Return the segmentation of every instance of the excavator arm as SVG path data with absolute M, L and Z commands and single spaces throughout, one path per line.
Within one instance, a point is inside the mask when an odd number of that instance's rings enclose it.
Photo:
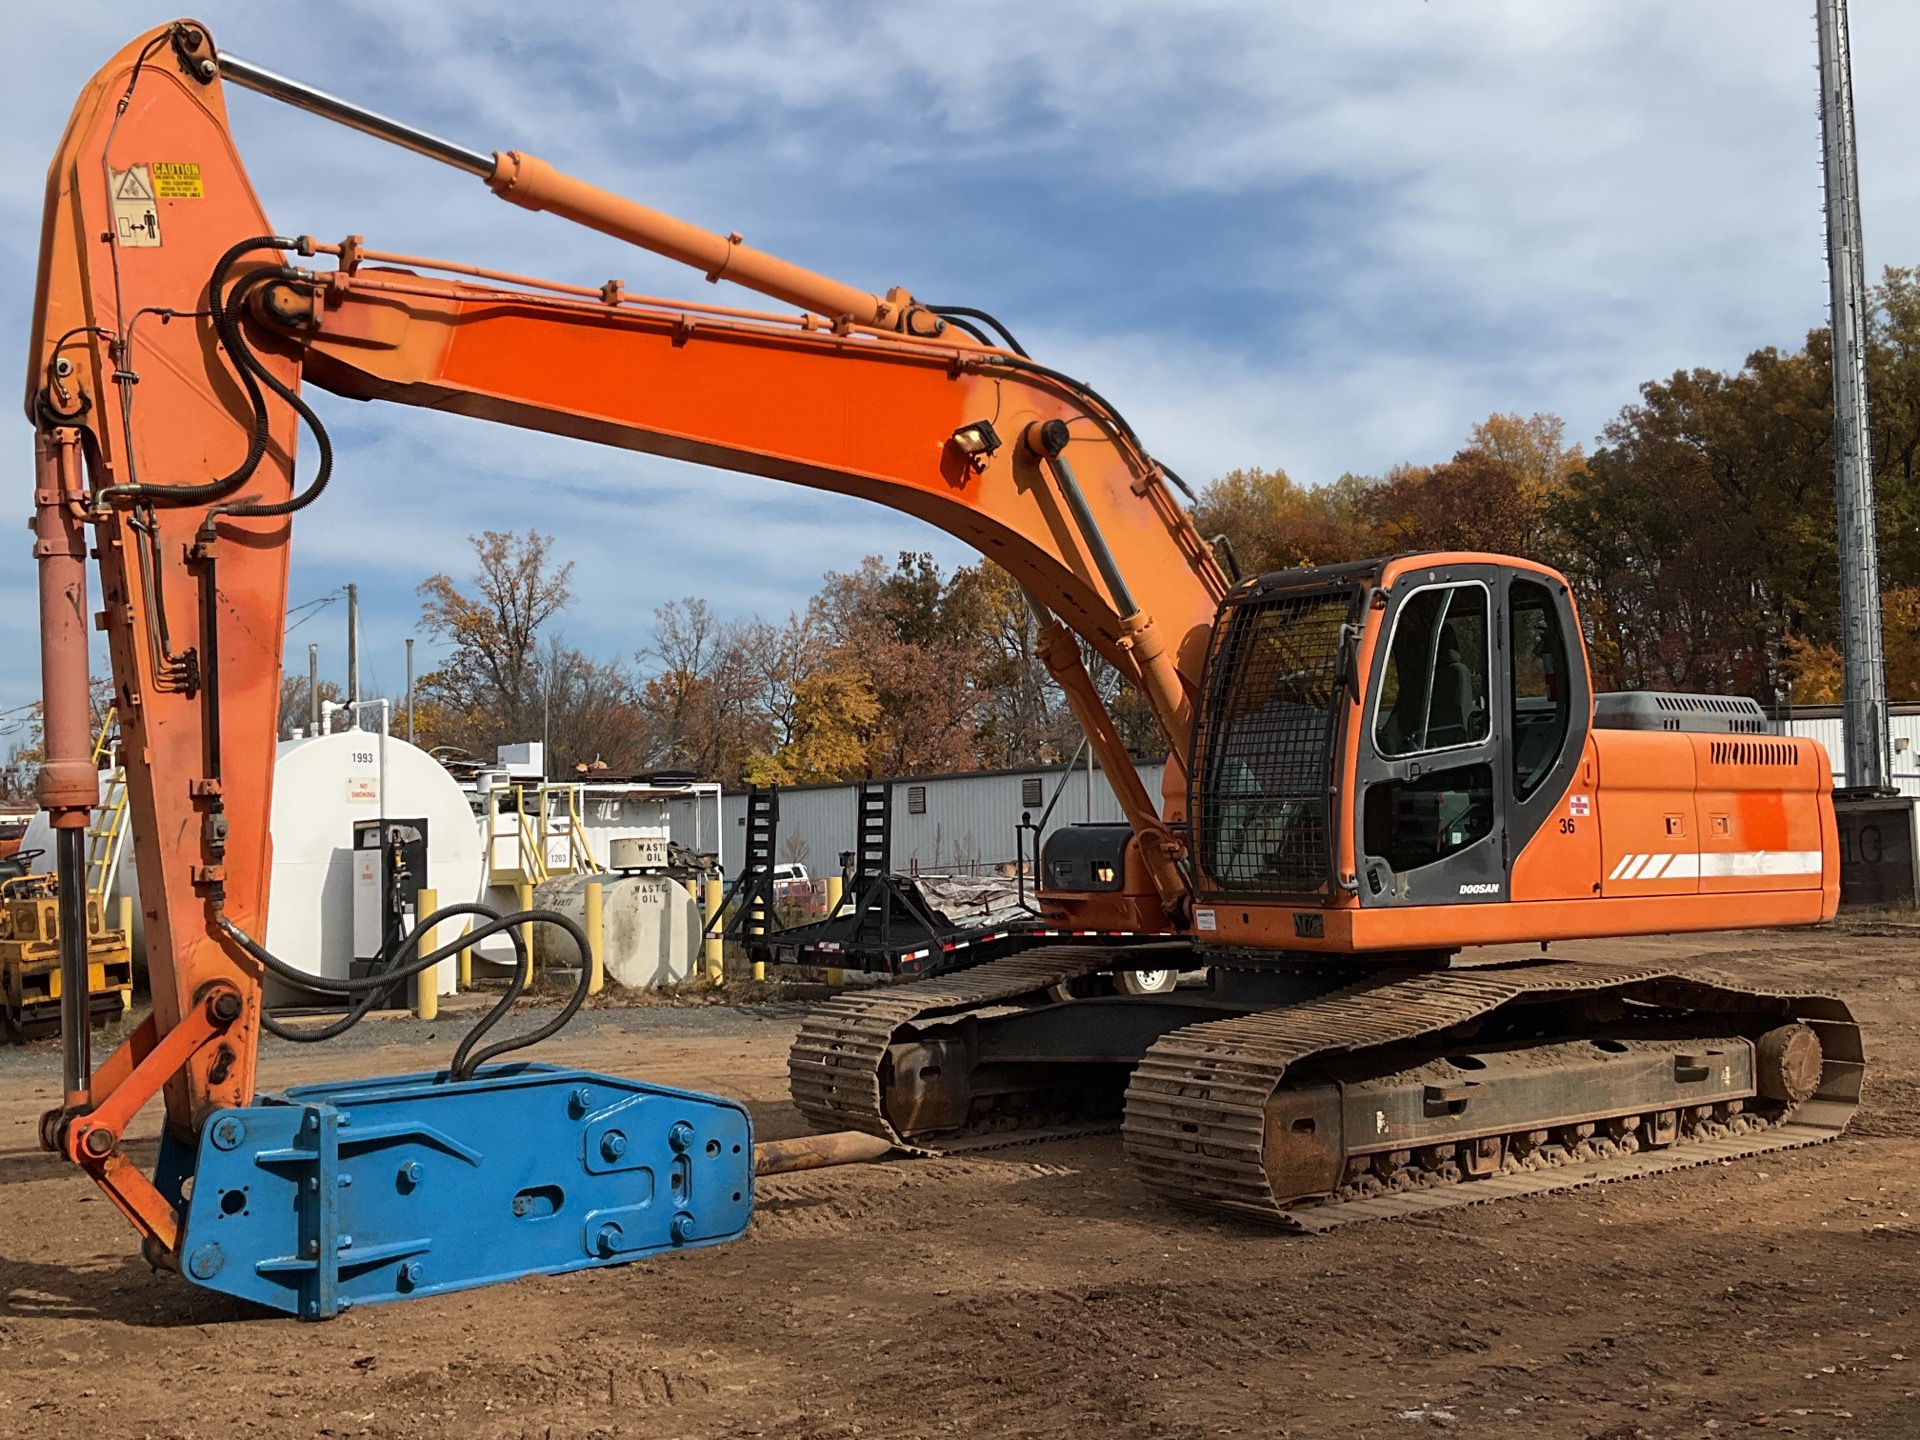
M 227 1261 L 193 1244 L 211 1166 L 242 1144 L 216 1143 L 285 1117 L 253 1104 L 270 857 L 268 824 L 280 693 L 288 554 L 295 514 L 321 498 L 333 460 L 323 426 L 299 394 L 305 382 L 345 396 L 420 405 L 854 495 L 911 513 L 970 543 L 1017 578 L 1044 619 L 1043 651 L 1120 793 L 1165 909 L 1178 918 L 1186 902 L 1183 759 L 1211 624 L 1228 582 L 1126 420 L 1091 389 L 897 291 L 866 293 L 568 177 L 530 155 L 466 151 L 217 52 L 204 26 L 185 21 L 153 30 L 122 49 L 81 94 L 49 174 L 26 398 L 36 433 L 35 533 L 41 592 L 46 755 L 40 794 L 59 834 L 63 894 L 79 892 L 80 842 L 95 795 L 87 729 L 87 625 L 109 638 L 149 952 L 154 1016 L 97 1074 L 86 1051 L 84 926 L 80 927 L 78 1013 L 67 1011 L 66 1101 L 43 1125 L 43 1139 L 90 1171 L 163 1258 L 210 1284 Z M 563 285 L 276 233 L 261 209 L 230 133 L 223 89 L 230 80 L 275 95 L 477 175 L 508 202 L 561 215 L 798 308 L 778 313 Z M 1173 755 L 1159 807 L 1145 794 L 1081 661 L 1081 639 L 1145 694 Z M 151 1182 L 120 1154 L 120 1132 L 146 1099 L 164 1089 L 171 1156 Z M 331 1314 L 341 1274 L 321 1270 L 292 1284 L 302 1313 Z M 589 1264 L 631 1257 L 635 1247 L 603 1228 L 584 1241 Z M 546 1077 L 583 1126 L 604 1125 L 571 1078 Z M 385 1256 L 395 1294 L 419 1292 L 421 1260 Z M 400 1088 L 358 1098 L 414 1114 L 431 1097 Z M 335 1097 L 308 1097 L 305 1126 L 330 1135 Z M 675 1217 L 671 1243 L 725 1237 Z M 101 610 L 92 613 L 87 550 L 98 559 Z M 296 466 L 300 429 L 312 432 L 314 461 Z

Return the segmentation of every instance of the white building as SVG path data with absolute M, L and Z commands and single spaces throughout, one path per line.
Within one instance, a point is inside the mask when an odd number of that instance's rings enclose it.
M 1843 724 L 1839 705 L 1798 706 L 1777 711 L 1774 722 L 1775 733 L 1819 740 L 1828 752 L 1836 789 L 1846 785 Z M 1902 795 L 1920 797 L 1920 703 L 1896 702 L 1889 705 L 1889 726 L 1892 750 L 1889 776 Z
M 904 874 L 990 874 L 1016 860 L 1016 828 L 1025 813 L 1036 823 L 1046 816 L 1043 837 L 1069 824 L 1122 821 L 1124 817 L 1102 768 L 1077 765 L 1041 765 L 1014 769 L 899 778 L 892 783 L 892 870 Z M 776 861 L 802 863 L 816 877 L 840 872 L 842 852 L 855 849 L 858 800 L 863 784 L 889 783 L 872 780 L 780 788 Z M 746 793 L 733 791 L 722 798 L 722 863 L 730 880 L 742 871 L 746 830 Z M 1141 782 L 1158 806 L 1164 764 L 1154 761 L 1137 764 Z M 1032 862 L 1032 834 L 1027 835 L 1027 861 Z

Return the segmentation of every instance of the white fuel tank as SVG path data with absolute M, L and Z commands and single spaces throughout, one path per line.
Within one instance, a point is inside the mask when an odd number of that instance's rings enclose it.
M 608 874 L 557 877 L 535 887 L 535 905 L 565 914 L 585 927 L 585 889 L 590 882 L 602 885 L 602 951 L 607 978 L 630 988 L 664 987 L 687 980 L 700 952 L 702 926 L 700 908 L 681 883 L 665 876 Z M 570 936 L 553 924 L 536 925 L 534 939 L 537 963 L 572 966 L 577 950 Z
M 354 730 L 281 742 L 278 751 L 272 812 L 274 863 L 265 945 L 295 968 L 329 978 L 348 978 L 354 953 L 355 824 L 386 819 L 426 820 L 427 876 L 442 905 L 475 899 L 482 883 L 481 846 L 476 820 L 464 792 L 443 767 L 422 749 L 374 731 Z M 452 993 L 458 971 L 454 960 L 438 966 L 439 993 Z
M 354 953 L 354 888 L 355 822 L 389 818 L 427 821 L 428 876 L 443 905 L 478 898 L 482 883 L 482 845 L 473 811 L 456 781 L 422 749 L 376 731 L 350 730 L 279 743 L 270 823 L 274 858 L 264 945 L 292 967 L 326 978 L 348 978 Z M 135 897 L 135 957 L 144 960 L 144 940 L 131 837 L 124 844 L 116 892 Z M 21 848 L 44 850 L 30 865 L 36 872 L 53 869 L 51 832 L 44 812 L 34 817 Z M 313 998 L 269 978 L 266 997 L 270 1005 L 309 1001 Z M 451 959 L 438 967 L 439 993 L 452 993 L 458 969 Z

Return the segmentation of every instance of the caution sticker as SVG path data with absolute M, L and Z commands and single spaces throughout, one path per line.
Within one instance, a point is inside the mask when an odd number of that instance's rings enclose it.
M 151 176 L 155 195 L 161 199 L 200 199 L 204 197 L 200 167 L 197 162 L 154 162 L 151 167 Z
M 116 241 L 124 248 L 158 247 L 162 243 L 152 179 L 148 165 L 136 165 L 124 170 L 110 170 L 111 204 Z

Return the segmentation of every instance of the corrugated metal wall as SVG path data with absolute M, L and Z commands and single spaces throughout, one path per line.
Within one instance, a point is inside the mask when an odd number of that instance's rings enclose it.
M 1902 794 L 1920 796 L 1920 714 L 1901 713 L 1897 710 L 1888 717 L 1893 749 L 1890 776 Z M 1798 717 L 1776 722 L 1775 727 L 1779 733 L 1818 740 L 1827 748 L 1836 787 L 1845 785 L 1843 731 L 1842 720 L 1836 716 Z
M 1016 851 L 1015 827 L 1024 809 L 1037 821 L 1059 787 L 1060 794 L 1044 833 L 1079 822 L 1117 822 L 1124 819 L 1104 772 L 1096 767 L 1089 776 L 1084 765 L 1070 771 L 1058 766 L 1016 771 L 917 777 L 893 781 L 893 867 L 902 873 L 991 873 L 997 865 L 1013 863 Z M 855 848 L 858 785 L 791 787 L 780 791 L 778 859 L 803 863 L 816 877 L 838 872 L 841 852 Z M 743 863 L 746 795 L 737 791 L 723 796 L 723 863 L 729 878 L 738 874 Z M 1155 762 L 1138 766 L 1146 791 L 1159 803 L 1163 764 Z M 1029 804 L 1037 780 L 1040 803 Z M 914 791 L 924 791 L 924 811 Z

